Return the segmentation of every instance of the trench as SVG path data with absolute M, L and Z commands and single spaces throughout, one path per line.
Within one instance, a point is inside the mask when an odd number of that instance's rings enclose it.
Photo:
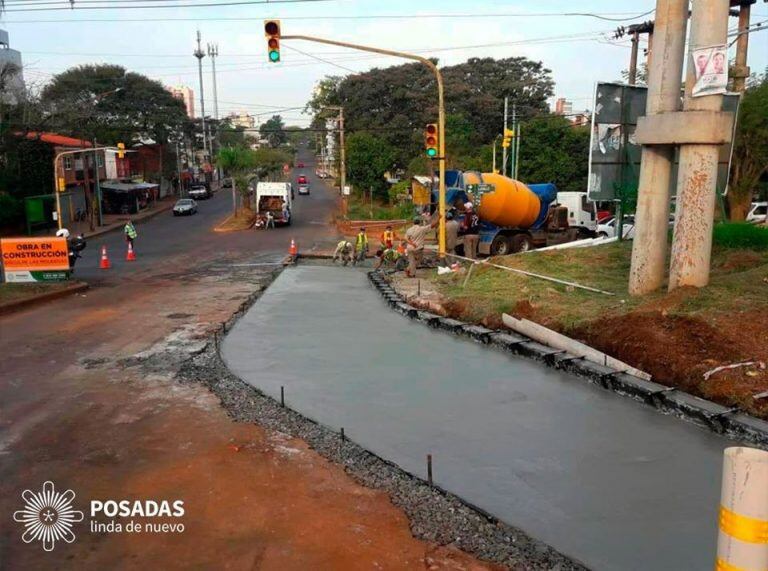
M 278 400 L 283 386 L 287 405 L 306 416 L 336 429 L 343 427 L 348 438 L 415 475 L 426 478 L 425 457 L 431 453 L 436 484 L 597 570 L 674 570 L 711 568 L 714 559 L 722 452 L 730 440 L 607 391 L 561 371 L 426 328 L 391 311 L 369 285 L 364 272 L 350 268 L 301 266 L 286 269 L 224 338 L 221 351 L 228 368 L 242 380 Z

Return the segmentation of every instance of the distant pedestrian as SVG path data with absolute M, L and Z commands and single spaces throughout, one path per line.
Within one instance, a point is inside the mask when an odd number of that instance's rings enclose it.
M 266 219 L 265 230 L 270 228 L 270 227 L 274 229 L 275 227 L 275 223 L 273 214 L 269 211 L 268 211 L 266 215 Z
M 127 241 L 132 249 L 134 248 L 134 242 L 138 235 L 136 230 L 130 218 L 126 224 L 125 223 L 124 229 L 124 233 Z
M 467 202 L 465 205 L 465 211 L 463 223 L 459 232 L 464 236 L 464 252 L 466 257 L 470 259 L 477 259 L 477 248 L 479 240 L 479 218 L 474 209 L 472 202 Z
M 356 237 L 355 244 L 355 263 L 361 263 L 365 261 L 366 256 L 368 252 L 369 246 L 368 239 L 365 227 L 361 227 Z

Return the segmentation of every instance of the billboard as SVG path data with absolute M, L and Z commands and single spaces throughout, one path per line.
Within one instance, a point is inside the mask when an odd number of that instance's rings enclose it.
M 625 213 L 633 210 L 637 195 L 642 147 L 635 141 L 635 130 L 639 117 L 645 116 L 647 92 L 646 86 L 634 86 L 617 83 L 601 82 L 596 85 L 593 110 L 589 165 L 588 198 L 594 201 L 621 201 L 626 203 Z M 721 146 L 719 159 L 717 189 L 721 193 L 725 192 L 728 182 L 731 153 L 731 144 Z M 723 98 L 722 110 L 737 113 L 740 99 L 739 94 L 726 94 Z M 676 152 L 671 181 L 670 195 L 675 196 L 677 179 L 678 153 Z
M 65 238 L 53 237 L 45 237 L 31 238 L 6 238 L 0 239 L 0 252 L 5 279 L 7 283 L 18 282 L 59 281 L 68 279 L 70 269 L 67 242 Z

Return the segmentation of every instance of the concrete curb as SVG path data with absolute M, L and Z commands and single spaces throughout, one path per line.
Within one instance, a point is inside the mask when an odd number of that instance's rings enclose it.
M 50 292 L 46 292 L 22 299 L 14 301 L 7 302 L 0 304 L 0 316 L 8 314 L 64 297 L 76 293 L 87 290 L 89 287 L 88 283 L 79 282 L 62 289 Z
M 615 369 L 587 361 L 578 356 L 539 343 L 515 333 L 498 331 L 433 314 L 413 307 L 398 294 L 381 273 L 373 271 L 368 273 L 369 280 L 393 310 L 436 329 L 468 337 L 479 343 L 486 344 L 503 351 L 530 358 L 573 374 L 614 392 L 634 399 L 652 407 L 665 414 L 670 414 L 735 440 L 742 440 L 768 450 L 768 423 L 735 409 L 730 409 L 710 401 L 693 396 L 678 389 L 642 379 Z

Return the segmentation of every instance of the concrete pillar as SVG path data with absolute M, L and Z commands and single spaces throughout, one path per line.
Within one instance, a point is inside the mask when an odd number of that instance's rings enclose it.
M 641 295 L 658 289 L 663 284 L 666 256 L 670 197 L 669 192 L 674 150 L 672 145 L 647 145 L 642 148 L 635 230 L 629 281 L 629 292 L 633 295 Z M 679 110 L 679 106 L 684 49 L 688 12 L 688 0 L 657 0 L 654 32 L 653 57 L 649 58 L 646 115 L 652 115 Z
M 717 171 L 720 145 L 710 144 L 689 144 L 681 146 L 677 187 L 677 206 L 670 268 L 669 291 L 684 286 L 704 287 L 708 284 L 709 278 L 714 212 L 716 203 Z M 726 43 L 729 13 L 729 0 L 692 0 L 691 35 L 689 43 L 689 54 L 695 49 Z M 694 63 L 691 56 L 688 61 L 684 111 L 702 110 L 721 111 L 723 95 L 713 95 L 693 98 L 691 94 L 695 79 Z
M 768 452 L 746 447 L 730 447 L 724 451 L 723 474 L 721 489 L 721 503 L 719 511 L 718 542 L 716 569 L 725 571 L 735 569 L 747 571 L 763 571 L 768 569 Z

